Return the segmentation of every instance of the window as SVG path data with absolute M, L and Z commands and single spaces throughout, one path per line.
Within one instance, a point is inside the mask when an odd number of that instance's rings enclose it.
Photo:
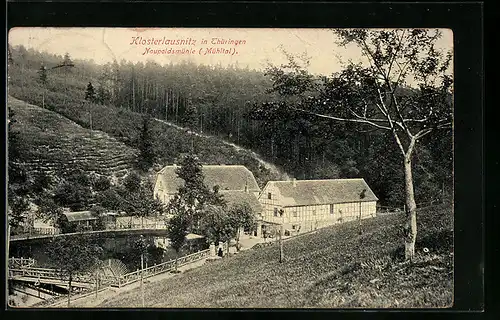
M 334 205 L 332 204 L 330 204 L 330 214 L 333 215 L 334 213 Z
M 278 208 L 275 207 L 274 210 L 274 216 L 277 217 L 278 215 Z
M 312 215 L 316 215 L 316 210 L 312 210 Z
M 268 193 L 268 199 L 272 199 L 272 194 L 270 193 Z
M 292 225 L 292 229 L 295 230 L 296 229 L 296 225 Z
M 293 217 L 297 217 L 298 215 L 297 216 L 297 212 L 295 209 L 293 212 Z

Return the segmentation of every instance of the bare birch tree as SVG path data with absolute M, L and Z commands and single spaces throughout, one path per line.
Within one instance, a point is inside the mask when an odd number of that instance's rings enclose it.
M 438 30 L 408 29 L 376 30 L 356 29 L 341 29 L 332 31 L 339 38 L 338 45 L 342 47 L 351 46 L 357 47 L 364 61 L 357 63 L 350 61 L 342 71 L 330 77 L 317 78 L 309 74 L 288 54 L 289 65 L 269 68 L 268 73 L 274 81 L 274 90 L 284 96 L 299 96 L 299 99 L 289 99 L 285 102 L 263 105 L 267 110 L 273 107 L 277 110 L 287 109 L 300 114 L 341 122 L 354 124 L 364 129 L 370 128 L 389 132 L 387 136 L 397 144 L 404 169 L 405 185 L 406 222 L 404 227 L 405 239 L 405 259 L 410 260 L 414 258 L 417 232 L 417 216 L 412 173 L 412 160 L 416 146 L 425 137 L 441 129 L 452 129 L 452 87 L 453 81 L 450 72 L 453 53 L 438 49 L 436 43 L 443 34 Z

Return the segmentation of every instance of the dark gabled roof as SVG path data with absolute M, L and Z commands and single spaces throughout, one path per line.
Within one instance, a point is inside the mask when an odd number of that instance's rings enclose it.
M 220 191 L 228 190 L 233 191 L 244 191 L 246 186 L 250 192 L 259 192 L 260 189 L 251 171 L 244 166 L 240 165 L 204 165 L 202 168 L 204 176 L 204 183 L 212 190 L 215 185 L 219 185 Z M 157 177 L 157 183 L 161 183 L 164 192 L 169 193 L 173 193 L 177 192 L 178 188 L 183 185 L 184 181 L 178 177 L 175 171 L 180 166 L 167 166 L 158 172 Z
M 67 218 L 69 222 L 81 221 L 92 220 L 96 220 L 97 218 L 93 216 L 91 212 L 89 211 L 80 211 L 76 212 L 67 212 L 63 213 Z
M 344 179 L 322 180 L 306 180 L 286 181 L 270 181 L 269 183 L 278 188 L 282 198 L 281 205 L 285 207 L 308 205 L 315 205 L 354 202 L 360 202 L 377 201 L 378 199 L 364 180 L 365 179 Z M 364 197 L 361 196 L 364 190 Z
M 256 196 L 253 193 L 241 191 L 223 191 L 221 193 L 226 201 L 227 201 L 228 207 L 231 207 L 232 205 L 241 204 L 246 202 L 252 209 L 255 214 L 262 213 L 262 207 Z

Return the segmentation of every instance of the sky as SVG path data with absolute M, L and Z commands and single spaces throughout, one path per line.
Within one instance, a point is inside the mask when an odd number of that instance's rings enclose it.
M 188 60 L 201 64 L 210 65 L 220 64 L 224 66 L 232 64 L 244 68 L 262 70 L 270 63 L 277 65 L 287 62 L 282 49 L 294 55 L 307 55 L 310 59 L 309 72 L 316 74 L 329 75 L 342 69 L 342 63 L 349 60 L 358 61 L 362 59 L 359 50 L 355 46 L 340 47 L 335 43 L 336 39 L 331 30 L 325 29 L 249 29 L 193 28 L 32 28 L 14 28 L 9 31 L 8 40 L 11 46 L 24 45 L 25 47 L 62 55 L 67 52 L 74 59 L 94 60 L 95 63 L 103 64 L 108 62 L 126 60 L 135 62 L 151 60 L 163 65 Z M 453 36 L 451 30 L 442 29 L 443 36 L 438 43 L 438 47 L 451 50 L 453 45 Z M 166 45 L 162 40 L 185 40 L 184 44 Z M 218 48 L 225 49 L 227 53 L 219 53 L 209 48 Z M 148 40 L 158 40 L 156 44 L 140 43 Z M 213 45 L 212 41 L 234 42 Z M 164 50 L 168 48 L 180 51 L 172 53 Z

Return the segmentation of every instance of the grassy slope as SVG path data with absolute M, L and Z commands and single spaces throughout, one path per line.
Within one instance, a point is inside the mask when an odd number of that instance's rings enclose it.
M 13 126 L 14 130 L 19 131 L 23 145 L 21 149 L 26 168 L 29 172 L 40 171 L 54 171 L 60 173 L 79 165 L 86 171 L 94 171 L 101 174 L 117 174 L 132 169 L 136 160 L 137 150 L 131 148 L 102 132 L 94 130 L 90 138 L 90 130 L 86 129 L 55 112 L 9 97 L 8 104 L 15 113 L 16 122 Z
M 363 221 L 364 234 L 359 237 L 357 222 L 352 222 L 324 229 L 314 234 L 309 234 L 285 243 L 284 247 L 286 262 L 279 265 L 277 246 L 245 251 L 229 259 L 215 262 L 197 269 L 191 270 L 174 278 L 147 285 L 145 298 L 148 307 L 188 307 L 193 308 L 222 307 L 245 308 L 300 307 L 309 308 L 398 307 L 402 308 L 423 307 L 451 307 L 453 292 L 453 220 L 449 206 L 421 210 L 419 217 L 419 239 L 417 244 L 418 252 L 414 266 L 400 262 L 401 242 L 401 217 L 394 215 L 375 218 Z M 140 292 L 136 289 L 122 294 L 102 303 L 99 307 L 137 307 L 141 305 Z M 428 254 L 421 251 L 425 246 L 429 249 Z

